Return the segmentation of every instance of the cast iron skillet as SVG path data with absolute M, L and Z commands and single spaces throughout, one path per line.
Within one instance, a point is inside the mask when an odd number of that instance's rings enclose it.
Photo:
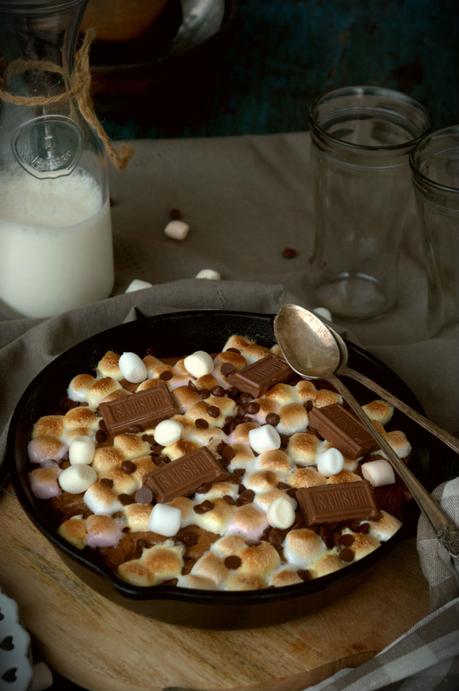
M 209 310 L 175 313 L 142 319 L 104 331 L 76 345 L 55 359 L 29 385 L 16 407 L 9 430 L 7 450 L 15 489 L 20 503 L 34 524 L 48 539 L 69 568 L 92 588 L 109 599 L 138 613 L 172 623 L 204 628 L 235 628 L 261 626 L 285 621 L 322 607 L 356 587 L 368 570 L 390 550 L 400 537 L 401 531 L 371 554 L 341 570 L 315 580 L 281 588 L 236 592 L 205 591 L 162 585 L 146 588 L 133 586 L 119 579 L 90 548 L 79 551 L 58 535 L 43 510 L 42 503 L 30 491 L 27 474 L 30 469 L 27 453 L 27 446 L 34 422 L 41 416 L 55 411 L 72 377 L 79 373 L 90 372 L 107 350 L 143 352 L 151 346 L 158 357 L 179 356 L 201 349 L 217 353 L 231 334 L 237 333 L 250 337 L 267 346 L 273 343 L 272 316 L 250 313 Z M 350 365 L 379 382 L 413 407 L 420 409 L 418 401 L 399 377 L 375 358 L 349 342 Z M 413 446 L 411 464 L 422 481 L 427 481 L 428 455 L 420 439 L 417 427 L 406 418 L 394 414 L 394 426 L 405 430 Z M 349 385 L 362 403 L 374 399 L 373 395 L 349 380 Z M 409 514 L 415 513 L 411 501 Z M 404 524 L 405 533 L 410 521 Z

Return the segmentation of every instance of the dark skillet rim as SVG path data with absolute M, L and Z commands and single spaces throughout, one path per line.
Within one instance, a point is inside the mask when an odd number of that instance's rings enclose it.
M 191 603 L 214 605 L 258 605 L 303 597 L 327 589 L 332 583 L 352 578 L 372 567 L 383 555 L 390 551 L 400 539 L 406 535 L 405 524 L 394 535 L 371 553 L 339 570 L 318 578 L 294 585 L 251 591 L 231 591 L 201 590 L 161 584 L 148 587 L 133 586 L 120 579 L 103 561 L 99 556 L 87 547 L 80 551 L 67 542 L 52 528 L 48 528 L 39 511 L 32 503 L 28 496 L 16 462 L 16 438 L 23 411 L 31 395 L 44 381 L 50 369 L 93 341 L 94 345 L 101 340 L 109 345 L 112 336 L 121 330 L 130 330 L 146 322 L 165 321 L 216 315 L 222 317 L 258 320 L 272 323 L 274 315 L 250 312 L 208 309 L 166 313 L 119 325 L 93 335 L 66 350 L 40 371 L 25 390 L 16 406 L 8 429 L 6 464 L 10 466 L 13 485 L 20 504 L 34 525 L 51 543 L 58 551 L 62 550 L 72 560 L 107 579 L 118 593 L 133 601 L 158 600 L 172 600 Z M 396 373 L 367 351 L 347 341 L 351 356 L 353 351 L 369 360 L 380 369 L 387 372 L 409 391 L 407 386 Z M 417 402 L 417 407 L 422 413 L 422 406 Z M 412 400 L 417 400 L 411 391 Z

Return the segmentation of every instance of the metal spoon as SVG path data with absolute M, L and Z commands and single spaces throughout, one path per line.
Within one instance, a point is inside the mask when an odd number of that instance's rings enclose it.
M 453 522 L 436 503 L 420 482 L 399 458 L 386 440 L 373 425 L 349 390 L 335 374 L 340 367 L 341 355 L 336 339 L 328 327 L 314 314 L 297 305 L 284 305 L 274 319 L 274 330 L 277 341 L 287 362 L 293 370 L 306 379 L 315 379 L 320 378 L 328 380 L 347 402 L 369 433 L 373 437 L 405 484 L 421 510 L 430 522 L 439 541 L 453 557 L 459 557 L 459 530 Z

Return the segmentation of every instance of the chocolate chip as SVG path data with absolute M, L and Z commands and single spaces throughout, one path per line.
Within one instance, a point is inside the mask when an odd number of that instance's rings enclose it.
M 231 505 L 235 505 L 236 502 L 235 501 L 230 495 L 225 495 L 224 494 L 223 499 L 227 504 Z
M 181 220 L 182 218 L 182 214 L 180 210 L 176 208 L 172 208 L 169 212 L 169 218 L 172 220 Z
M 226 392 L 227 397 L 232 398 L 230 399 L 235 399 L 239 397 L 240 392 L 238 388 L 234 386 L 231 386 Z
M 101 484 L 105 487 L 109 488 L 109 489 L 113 488 L 114 483 L 112 479 L 108 478 L 103 478 L 100 480 L 100 484 Z
M 248 489 L 246 489 L 242 491 L 237 500 L 236 503 L 239 506 L 241 506 L 252 502 L 255 495 L 253 491 Z
M 265 419 L 267 424 L 269 424 L 273 426 L 277 426 L 278 425 L 280 421 L 280 417 L 278 414 L 274 413 L 269 413 L 266 417 Z
M 195 384 L 194 384 L 192 380 L 188 380 L 188 387 L 192 390 L 197 393 L 199 393 L 199 391 Z
M 341 560 L 347 562 L 351 562 L 353 561 L 355 556 L 354 552 L 351 549 L 347 548 L 340 552 L 339 556 Z
M 235 555 L 230 555 L 224 559 L 224 563 L 227 568 L 233 570 L 238 569 L 241 565 L 242 563 L 241 558 Z
M 236 349 L 238 348 L 231 347 L 226 349 L 226 352 L 232 352 L 238 354 L 240 354 L 240 350 Z
M 210 390 L 208 389 L 202 389 L 198 392 L 201 399 L 207 399 L 210 395 Z
M 177 535 L 177 539 L 181 541 L 186 547 L 190 547 L 195 545 L 197 544 L 199 539 L 197 534 L 196 534 L 192 532 L 184 532 L 183 534 L 179 534 Z
M 156 444 L 155 440 L 153 435 L 147 434 L 143 434 L 142 436 L 142 440 L 152 445 Z
M 103 430 L 99 429 L 96 434 L 96 440 L 98 443 L 102 443 L 106 441 L 107 439 L 107 435 Z
M 195 493 L 203 494 L 208 493 L 212 486 L 212 483 L 208 482 L 206 483 L 204 483 L 198 487 L 195 491 L 197 492 Z
M 241 478 L 243 477 L 245 473 L 245 469 L 243 468 L 238 468 L 234 470 L 233 473 L 236 477 Z
M 229 445 L 224 442 L 220 442 L 220 443 L 217 447 L 217 452 L 225 463 L 229 463 L 235 456 L 235 452 L 233 448 Z
M 231 435 L 234 430 L 236 426 L 236 424 L 233 419 L 230 419 L 222 428 L 225 434 L 227 435 Z
M 306 581 L 311 579 L 311 575 L 309 571 L 306 569 L 301 569 L 297 571 L 298 576 L 302 579 L 300 580 Z
M 304 409 L 305 408 L 307 412 L 310 412 L 314 406 L 312 401 L 308 400 L 304 405 Z
M 296 498 L 296 490 L 293 488 L 289 488 L 287 491 L 288 496 L 293 497 L 291 498 Z
M 130 474 L 134 473 L 137 469 L 137 468 L 136 464 L 131 461 L 127 460 L 123 461 L 121 465 L 121 469 L 124 473 L 129 474 Z
M 225 395 L 225 391 L 223 387 L 219 386 L 215 386 L 211 391 L 212 394 L 217 397 L 222 397 Z
M 221 367 L 221 372 L 225 377 L 232 373 L 236 371 L 236 370 L 235 366 L 230 363 L 224 363 Z
M 210 511 L 214 508 L 214 504 L 210 501 L 207 500 L 195 506 L 194 507 L 194 512 L 199 513 L 197 514 L 202 514 L 206 513 Z
M 169 370 L 165 370 L 162 372 L 161 373 L 159 378 L 164 381 L 168 381 L 173 378 L 173 373 Z
M 209 426 L 209 424 L 205 419 L 201 418 L 197 418 L 194 423 L 197 429 L 207 429 Z
M 144 428 L 140 425 L 134 424 L 135 425 L 130 425 L 127 430 L 128 433 L 136 434 L 142 432 L 143 432 Z
M 220 414 L 220 409 L 216 406 L 212 405 L 207 408 L 207 412 L 210 417 L 214 418 L 218 418 Z
M 136 491 L 134 495 L 135 503 L 148 504 L 152 503 L 153 498 L 153 494 L 151 490 L 147 487 L 142 487 Z
M 286 532 L 276 528 L 271 528 L 268 534 L 268 540 L 272 546 L 276 548 L 281 546 Z
M 295 258 L 297 255 L 297 251 L 293 248 L 289 247 L 285 247 L 282 252 L 282 256 L 285 258 Z
M 184 565 L 182 570 L 182 574 L 185 575 L 189 574 L 196 560 L 192 558 L 187 558 L 185 557 L 184 561 Z
M 255 401 L 250 401 L 246 406 L 246 412 L 250 414 L 254 414 L 258 413 L 260 409 L 260 405 Z
M 288 484 L 283 482 L 279 482 L 277 485 L 277 488 L 281 490 L 289 490 L 292 488 Z
M 246 392 L 242 392 L 239 397 L 240 402 L 244 404 L 247 403 L 248 403 L 253 400 L 253 396 L 250 394 Z
M 107 433 L 108 431 L 105 421 L 102 418 L 99 422 L 99 429 Z
M 74 408 L 79 406 L 79 402 L 71 400 L 69 397 L 65 396 L 65 397 L 61 399 L 60 404 L 64 411 L 68 411 Z
M 118 495 L 118 499 L 122 505 L 127 505 L 135 503 L 136 500 L 131 496 L 131 495 L 124 493 Z
M 337 543 L 345 547 L 349 547 L 353 544 L 354 540 L 354 537 L 350 534 L 344 534 L 340 536 Z
M 355 527 L 355 532 L 364 534 L 368 534 L 370 530 L 370 526 L 369 523 L 363 523 Z

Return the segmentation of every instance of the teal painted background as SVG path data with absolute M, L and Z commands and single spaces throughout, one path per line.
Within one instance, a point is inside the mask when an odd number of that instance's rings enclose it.
M 419 100 L 430 110 L 435 128 L 459 122 L 459 0 L 239 0 L 230 27 L 213 52 L 201 55 L 198 61 L 190 53 L 169 84 L 162 84 L 145 96 L 141 105 L 133 103 L 129 113 L 104 113 L 106 128 L 113 137 L 186 137 L 285 132 L 305 129 L 307 107 L 317 95 L 340 86 L 365 83 L 390 87 L 406 92 Z

